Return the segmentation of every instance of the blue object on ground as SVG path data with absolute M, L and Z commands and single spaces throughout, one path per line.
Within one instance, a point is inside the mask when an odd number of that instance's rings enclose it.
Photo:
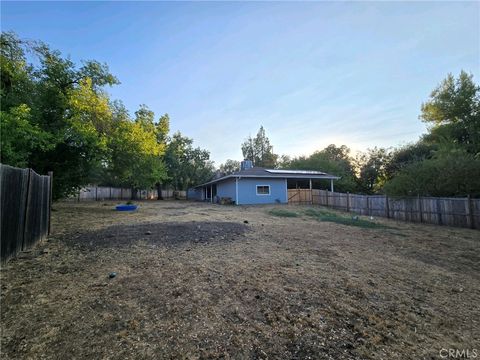
M 138 206 L 136 205 L 117 205 L 116 208 L 117 211 L 131 211 L 136 210 Z

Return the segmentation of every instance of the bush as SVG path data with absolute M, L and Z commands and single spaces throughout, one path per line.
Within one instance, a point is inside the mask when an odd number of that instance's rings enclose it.
M 462 196 L 471 195 L 476 197 L 480 197 L 480 159 L 476 158 L 472 155 L 460 152 L 456 152 L 439 157 L 425 160 L 408 165 L 397 173 L 395 177 L 386 183 L 384 188 L 386 193 L 393 196 Z

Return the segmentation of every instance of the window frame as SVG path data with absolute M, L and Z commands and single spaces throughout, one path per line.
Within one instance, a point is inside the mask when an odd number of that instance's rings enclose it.
M 270 196 L 271 194 L 271 186 L 268 184 L 257 184 L 256 187 L 256 195 L 259 196 Z M 259 193 L 258 191 L 259 187 L 267 187 L 268 189 L 268 193 Z

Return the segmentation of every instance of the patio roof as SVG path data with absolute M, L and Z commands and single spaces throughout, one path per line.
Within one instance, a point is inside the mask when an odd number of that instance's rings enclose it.
M 235 178 L 272 178 L 295 179 L 303 179 L 307 180 L 312 179 L 330 179 L 337 180 L 341 178 L 324 172 L 317 171 L 303 170 L 289 170 L 271 169 L 267 169 L 259 167 L 254 167 L 249 169 L 238 171 L 232 174 L 215 179 L 212 180 L 206 183 L 195 186 L 195 188 L 213 184 L 230 179 Z

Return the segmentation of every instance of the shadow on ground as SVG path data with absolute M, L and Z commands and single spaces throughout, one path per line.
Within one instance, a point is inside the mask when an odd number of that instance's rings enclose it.
M 234 241 L 240 239 L 248 229 L 247 225 L 230 222 L 172 222 L 170 223 L 155 223 L 124 225 L 115 225 L 100 230 L 83 233 L 61 239 L 68 245 L 83 250 L 93 250 L 101 248 L 122 247 L 128 247 L 142 241 L 148 244 L 171 247 L 189 244 L 204 244 L 214 242 L 225 242 Z

